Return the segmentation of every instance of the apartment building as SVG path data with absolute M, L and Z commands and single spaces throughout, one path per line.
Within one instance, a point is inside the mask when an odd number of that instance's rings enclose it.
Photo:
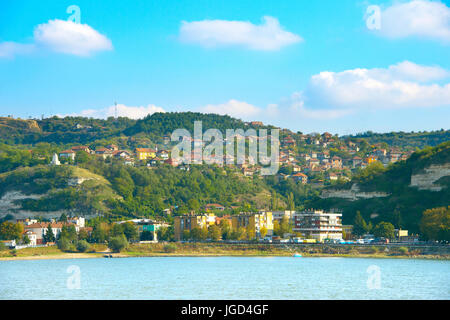
M 216 216 L 213 214 L 204 214 L 202 215 L 190 215 L 178 216 L 174 217 L 174 238 L 178 241 L 182 240 L 183 231 L 186 230 L 190 231 L 196 227 L 201 228 L 205 226 L 208 227 L 216 223 Z
M 238 215 L 232 217 L 232 226 L 233 230 L 236 230 L 241 227 L 248 229 L 249 225 L 254 231 L 256 236 L 259 237 L 261 229 L 265 227 L 267 231 L 267 236 L 273 236 L 273 217 L 272 212 L 260 212 L 258 213 L 242 213 Z
M 337 213 L 325 212 L 322 210 L 307 210 L 294 214 L 294 226 L 293 231 L 301 234 L 306 237 L 315 239 L 320 242 L 326 239 L 342 239 L 342 213 Z

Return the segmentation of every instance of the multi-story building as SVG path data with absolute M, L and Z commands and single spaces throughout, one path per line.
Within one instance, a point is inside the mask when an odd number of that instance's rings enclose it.
M 294 226 L 293 231 L 303 234 L 306 237 L 315 239 L 321 242 L 326 239 L 342 239 L 342 220 L 341 222 L 342 214 L 340 213 L 330 213 L 319 210 L 308 210 L 294 214 Z
M 281 222 L 284 217 L 286 217 L 290 220 L 289 221 L 293 222 L 295 211 L 292 211 L 286 210 L 284 211 L 272 211 L 272 215 L 273 221 L 277 221 Z
M 145 231 L 151 232 L 152 234 L 153 241 L 158 241 L 157 232 L 160 228 L 165 227 L 169 227 L 169 224 L 165 223 L 166 222 L 161 222 L 150 219 L 134 219 L 130 220 L 122 221 L 116 223 L 122 224 L 123 223 L 127 223 L 131 222 L 137 227 L 138 233 L 139 238 L 141 234 Z
M 267 231 L 267 236 L 273 236 L 273 217 L 272 212 L 260 212 L 258 213 L 242 213 L 238 215 L 232 217 L 232 226 L 233 230 L 237 230 L 237 229 L 242 227 L 246 229 L 250 227 L 254 231 L 256 236 L 258 237 L 262 234 L 260 232 L 263 227 L 265 227 Z
M 213 214 L 204 214 L 202 215 L 188 215 L 178 216 L 174 217 L 174 236 L 175 240 L 180 241 L 185 230 L 190 231 L 196 227 L 200 228 L 207 227 L 216 223 L 216 216 Z
M 147 159 L 156 157 L 156 150 L 148 148 L 136 148 L 136 155 L 138 160 L 147 160 Z
M 29 231 L 35 234 L 35 240 L 37 245 L 42 244 L 44 243 L 43 239 L 47 232 L 49 224 L 54 236 L 57 238 L 60 233 L 61 233 L 63 226 L 67 226 L 74 225 L 77 233 L 79 232 L 80 228 L 78 225 L 73 224 L 69 223 L 57 222 L 47 223 L 49 222 L 40 222 L 42 223 L 37 222 L 39 223 L 35 223 L 28 225 L 24 226 L 25 232 Z

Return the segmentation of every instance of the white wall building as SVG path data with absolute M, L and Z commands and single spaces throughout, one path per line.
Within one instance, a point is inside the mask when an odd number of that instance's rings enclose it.
M 307 210 L 305 211 L 294 214 L 294 226 L 293 231 L 300 233 L 307 237 L 315 239 L 321 242 L 326 239 L 342 239 L 342 213 L 328 213 L 321 210 Z

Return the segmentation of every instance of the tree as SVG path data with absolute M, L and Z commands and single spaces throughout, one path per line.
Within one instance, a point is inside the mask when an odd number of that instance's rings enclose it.
M 76 241 L 77 239 L 77 233 L 74 225 L 72 225 L 68 226 L 64 225 L 61 230 L 59 237 L 65 238 L 72 242 Z
M 292 229 L 293 227 L 290 221 L 289 217 L 285 216 L 283 216 L 283 217 L 280 224 L 279 235 L 283 237 L 285 233 L 292 233 Z
M 65 213 L 62 213 L 59 219 L 60 222 L 67 222 L 67 218 L 68 219 Z
M 64 237 L 60 237 L 57 242 L 57 245 L 60 250 L 64 251 L 68 251 L 70 250 L 72 245 L 71 241 Z
M 86 240 L 86 242 L 89 238 L 89 235 L 87 231 L 83 228 L 82 227 L 79 231 L 78 235 L 78 239 L 81 240 Z
M 91 242 L 99 243 L 103 243 L 107 240 L 108 236 L 108 230 L 106 224 L 102 223 L 99 223 L 94 225 L 93 230 L 91 236 Z
M 273 229 L 274 235 L 275 235 L 279 236 L 280 234 L 280 224 L 278 220 L 274 220 L 276 221 L 273 221 Z
M 361 215 L 360 211 L 357 211 L 354 220 L 353 227 L 353 231 L 351 232 L 357 236 L 361 236 L 365 234 L 366 234 L 367 229 L 367 225 L 366 222 Z
M 22 238 L 22 242 L 26 245 L 27 245 L 31 242 L 29 238 L 25 233 Z
M 119 252 L 128 247 L 128 242 L 124 234 L 118 236 L 112 237 L 108 243 L 108 247 L 115 252 Z
M 54 242 L 55 242 L 56 239 L 52 228 L 51 223 L 48 223 L 47 231 L 46 232 L 43 238 L 45 242 L 45 243 Z
M 88 242 L 84 240 L 81 240 L 77 242 L 76 249 L 80 252 L 87 252 L 90 248 L 90 246 Z
M 23 232 L 23 225 L 19 223 L 15 224 L 11 222 L 7 221 L 6 221 L 1 224 L 0 225 L 0 239 L 5 240 L 20 240 Z
M 202 234 L 201 228 L 197 227 L 195 227 L 190 231 L 190 235 L 192 239 L 197 241 L 201 240 L 202 237 L 201 232 Z
M 390 239 L 394 238 L 395 234 L 395 230 L 394 225 L 388 222 L 379 222 L 375 227 L 373 232 L 375 237 L 381 237 L 385 238 Z
M 222 239 L 226 240 L 230 239 L 232 230 L 231 231 L 231 226 L 229 221 L 225 219 L 222 219 L 220 222 L 219 226 L 221 230 L 222 234 Z
M 185 240 L 191 239 L 191 232 L 188 230 L 183 230 L 183 232 L 182 239 Z
M 75 159 L 77 164 L 80 164 L 89 162 L 90 158 L 90 155 L 85 151 L 83 150 L 81 150 L 76 152 L 76 156 Z
M 222 233 L 222 232 L 219 226 L 215 225 L 213 225 L 209 227 L 208 234 L 208 238 L 209 238 L 214 241 L 218 241 L 221 239 Z
M 261 238 L 265 238 L 265 235 L 266 237 L 268 231 L 266 227 L 264 225 L 262 228 L 261 226 L 260 232 L 260 236 Z
M 188 208 L 191 210 L 198 212 L 200 208 L 200 205 L 197 199 L 190 199 L 188 202 Z
M 237 231 L 237 240 L 246 240 L 247 235 L 246 234 L 246 229 L 243 227 L 239 227 Z
M 295 205 L 294 196 L 292 192 L 290 192 L 287 199 L 288 205 L 288 210 L 292 211 L 295 210 Z
M 246 230 L 247 240 L 254 240 L 256 237 L 255 229 L 249 224 L 248 226 L 247 224 Z
M 138 235 L 138 231 L 135 225 L 131 222 L 127 222 L 123 224 L 123 232 L 125 235 L 128 241 L 131 241 L 137 239 Z
M 446 207 L 442 207 L 430 209 L 424 211 L 420 224 L 420 229 L 425 238 L 431 240 L 450 241 L 450 206 Z
M 158 240 L 165 241 L 169 241 L 173 239 L 173 226 L 169 226 L 171 227 L 162 227 L 157 230 L 157 234 Z

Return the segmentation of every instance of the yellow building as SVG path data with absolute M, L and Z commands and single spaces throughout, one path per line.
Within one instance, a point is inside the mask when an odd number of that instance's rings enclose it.
M 152 149 L 148 148 L 136 148 L 136 155 L 138 160 L 145 160 L 153 158 L 157 157 L 156 156 L 156 151 Z
M 264 226 L 267 231 L 267 236 L 273 236 L 273 219 L 272 212 L 261 212 L 259 213 L 242 213 L 236 216 L 232 216 L 232 227 L 234 231 L 242 227 L 248 229 L 246 228 L 250 228 L 254 231 L 256 236 L 259 237 L 260 235 L 260 231 Z
M 203 215 L 190 215 L 178 216 L 174 217 L 174 234 L 175 240 L 179 241 L 182 240 L 183 232 L 185 230 L 191 231 L 193 229 L 197 227 L 202 229 L 204 226 L 208 227 L 216 223 L 216 216 L 213 214 L 205 214 Z

